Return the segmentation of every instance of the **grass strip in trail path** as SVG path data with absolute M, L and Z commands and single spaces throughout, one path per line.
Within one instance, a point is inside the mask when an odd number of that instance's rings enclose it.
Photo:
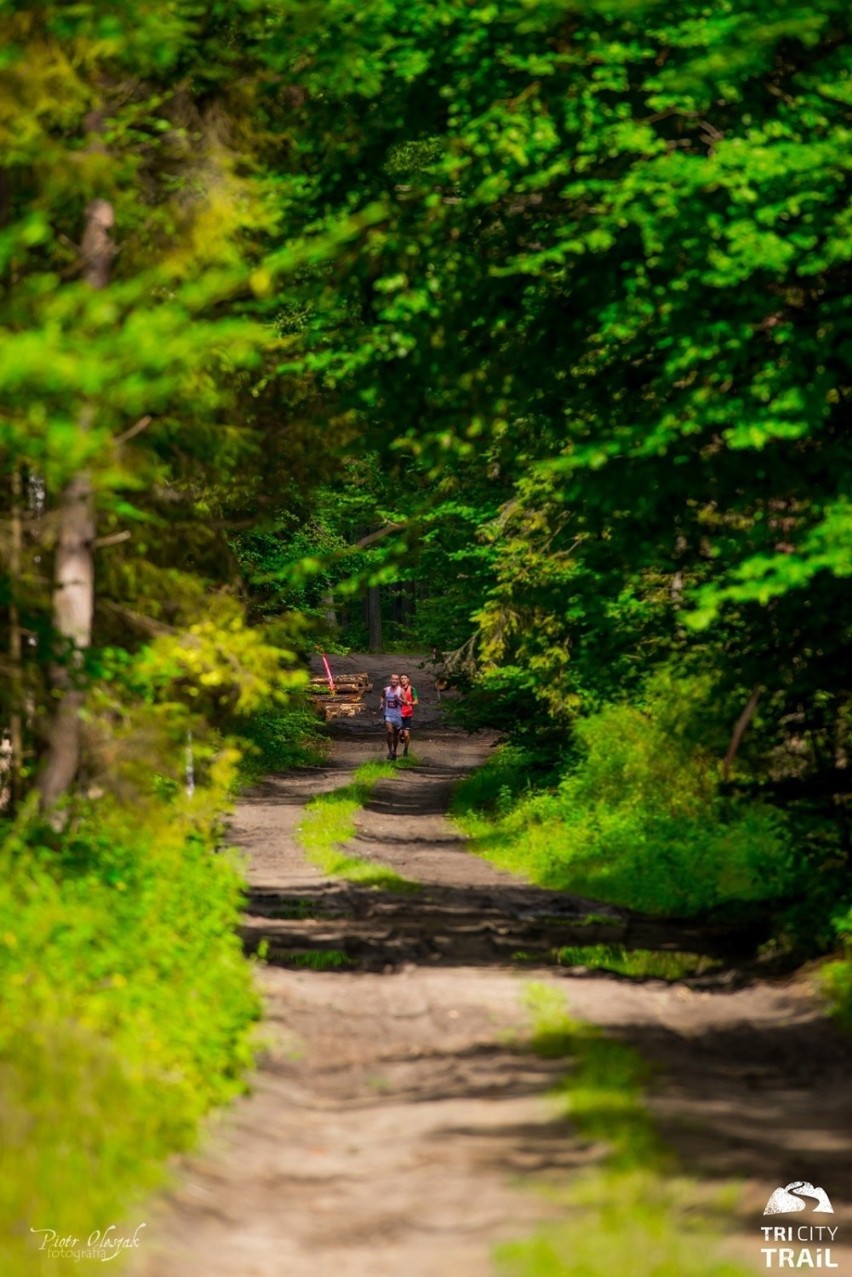
M 565 1195 L 566 1221 L 546 1227 L 530 1238 L 500 1246 L 494 1256 L 500 1277 L 624 1277 L 754 1277 L 754 1271 L 718 1254 L 723 1227 L 735 1214 L 739 1189 L 735 1184 L 716 1185 L 710 1191 L 679 1172 L 673 1155 L 660 1138 L 643 1099 L 649 1069 L 634 1050 L 605 1036 L 593 1026 L 575 1022 L 567 1014 L 564 995 L 550 985 L 532 984 L 527 989 L 527 1005 L 533 1021 L 532 1049 L 544 1058 L 563 1058 L 572 1065 L 554 1093 L 580 1137 L 607 1150 L 598 1166 L 579 1175 Z
M 599 945 L 554 947 L 544 956 L 541 952 L 519 949 L 511 955 L 512 961 L 520 965 L 527 964 L 540 966 L 544 962 L 576 973 L 589 970 L 607 972 L 640 980 L 654 979 L 673 983 L 696 977 L 708 976 L 724 969 L 724 963 L 704 955 L 687 952 L 628 949 L 622 945 L 597 944 Z
M 720 969 L 724 964 L 705 955 L 683 952 L 628 949 L 621 945 L 565 946 L 556 951 L 555 958 L 557 964 L 563 967 L 581 967 L 611 972 L 640 979 L 659 979 L 671 982 L 695 976 L 703 976 Z
M 358 768 L 349 784 L 316 797 L 306 804 L 303 818 L 297 830 L 297 837 L 308 859 L 329 876 L 343 878 L 361 885 L 398 893 L 418 891 L 421 885 L 378 862 L 353 856 L 344 851 L 345 844 L 356 835 L 356 815 L 369 802 L 375 788 L 380 781 L 394 777 L 401 764 L 369 761 Z
M 292 967 L 318 971 L 338 970 L 352 965 L 352 961 L 342 950 L 319 950 L 305 953 L 282 954 L 281 961 Z

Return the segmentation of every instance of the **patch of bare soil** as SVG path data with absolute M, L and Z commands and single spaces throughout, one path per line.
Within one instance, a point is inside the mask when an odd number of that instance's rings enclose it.
M 442 723 L 433 685 L 413 663 L 391 658 L 413 677 L 421 696 L 414 747 L 423 765 L 381 784 L 359 821 L 354 853 L 383 862 L 423 884 L 419 893 L 396 896 L 326 879 L 304 859 L 293 836 L 305 800 L 344 783 L 360 761 L 384 754 L 379 718 L 367 715 L 338 731 L 328 766 L 266 780 L 239 804 L 232 833 L 250 857 L 250 905 L 244 928 L 248 948 L 268 940 L 270 962 L 257 973 L 267 1003 L 267 1045 L 250 1094 L 214 1125 L 202 1153 L 181 1165 L 176 1189 L 155 1207 L 132 1277 L 487 1277 L 494 1243 L 526 1234 L 558 1209 L 535 1185 L 563 1183 L 600 1153 L 578 1141 L 547 1095 L 567 1063 L 538 1060 L 519 1045 L 525 1029 L 523 987 L 530 978 L 558 983 L 574 1015 L 594 1022 L 640 1049 L 656 1069 L 650 1101 L 656 1118 L 690 1174 L 707 1183 L 738 1176 L 751 1214 L 729 1244 L 760 1271 L 762 1208 L 773 1188 L 803 1178 L 827 1189 L 837 1213 L 815 1221 L 839 1226 L 846 1245 L 832 1249 L 840 1273 L 852 1274 L 852 1177 L 849 1156 L 849 1044 L 825 1019 L 806 988 L 799 984 L 718 980 L 705 988 L 525 967 L 511 961 L 515 951 L 547 953 L 554 945 L 603 942 L 729 954 L 739 938 L 723 929 L 711 934 L 527 886 L 470 855 L 444 812 L 454 780 L 485 757 L 491 742 L 454 733 Z M 333 949 L 350 964 L 338 970 L 304 970 L 306 955 Z M 375 673 L 374 703 L 391 662 L 354 658 L 350 666 Z

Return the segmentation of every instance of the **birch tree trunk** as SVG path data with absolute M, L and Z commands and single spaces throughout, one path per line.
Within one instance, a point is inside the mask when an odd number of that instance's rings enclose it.
M 322 604 L 324 619 L 329 630 L 333 635 L 337 632 L 339 628 L 337 612 L 334 599 L 333 592 L 329 589 L 323 593 L 322 600 Z
M 58 514 L 58 531 L 54 563 L 53 622 L 55 633 L 68 646 L 64 661 L 52 665 L 51 676 L 56 704 L 47 735 L 47 750 L 39 779 L 42 807 L 50 807 L 72 786 L 79 769 L 81 746 L 81 711 L 84 695 L 80 680 L 83 652 L 91 645 L 94 604 L 94 551 L 95 529 L 94 494 L 90 476 L 82 472 L 72 479 L 62 494 Z M 104 289 L 109 281 L 114 250 L 112 235 L 115 214 L 111 203 L 96 199 L 87 208 L 82 247 L 85 281 L 94 289 Z M 93 408 L 87 405 L 80 415 L 80 431 L 89 431 L 93 421 Z

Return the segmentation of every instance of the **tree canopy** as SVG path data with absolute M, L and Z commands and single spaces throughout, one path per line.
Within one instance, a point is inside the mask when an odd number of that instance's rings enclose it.
M 356 17 L 346 3 L 288 17 L 299 164 L 284 182 L 300 192 L 303 233 L 317 233 L 362 206 L 384 208 L 383 220 L 303 280 L 295 360 L 380 452 L 390 496 L 402 496 L 411 552 L 442 546 L 441 589 L 463 564 L 460 584 L 493 710 L 510 685 L 542 684 L 559 718 L 634 690 L 652 665 L 675 656 L 713 670 L 733 706 L 765 683 L 777 726 L 801 712 L 812 730 L 844 734 L 847 693 L 839 684 L 849 628 L 837 582 L 849 576 L 849 51 L 846 7 L 760 2 L 706 9 L 696 4 L 370 5 Z
M 849 459 L 849 16 L 843 4 L 657 4 L 368 4 L 357 11 L 342 0 L 329 4 L 156 5 L 123 17 L 100 5 L 7 7 L 3 187 L 3 444 L 10 469 L 47 490 L 45 516 L 28 514 L 30 560 L 52 545 L 63 490 L 81 473 L 94 494 L 98 568 L 93 647 L 136 649 L 158 626 L 199 622 L 205 596 L 239 599 L 247 569 L 265 617 L 329 612 L 329 594 L 400 579 L 420 582 L 418 638 L 445 648 L 476 643 L 483 716 L 501 723 L 539 685 L 555 724 L 636 690 L 660 661 L 712 672 L 729 727 L 756 687 L 777 738 L 808 728 L 834 761 L 845 726 L 848 692 L 840 672 L 849 631 L 836 582 L 850 574 Z M 12 594 L 26 631 L 42 635 L 28 666 L 57 660 L 43 581 L 30 564 L 18 565 Z M 87 211 L 99 199 L 112 209 L 103 286 L 92 287 L 82 240 Z M 359 554 L 365 535 L 384 527 L 391 533 Z

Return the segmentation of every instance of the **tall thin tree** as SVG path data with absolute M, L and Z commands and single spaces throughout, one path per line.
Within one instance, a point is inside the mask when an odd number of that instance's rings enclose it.
M 91 645 L 94 604 L 94 556 L 95 522 L 94 493 L 90 474 L 83 470 L 72 478 L 61 495 L 58 514 L 58 529 L 54 563 L 53 622 L 57 637 L 67 650 L 52 666 L 51 679 L 57 701 L 47 734 L 47 748 L 39 780 L 42 805 L 49 808 L 68 790 L 78 773 L 81 750 L 81 711 L 84 693 L 79 681 L 84 651 Z M 81 248 L 85 282 L 94 289 L 104 289 L 108 284 L 115 250 L 112 235 L 115 220 L 113 205 L 97 198 L 88 205 Z M 80 413 L 80 431 L 89 432 L 94 421 L 94 409 L 89 403 Z

